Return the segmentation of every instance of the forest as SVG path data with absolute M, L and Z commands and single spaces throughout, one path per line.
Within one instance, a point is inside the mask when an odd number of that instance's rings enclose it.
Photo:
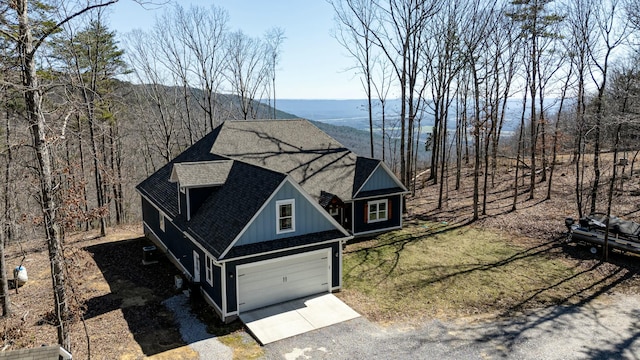
M 485 215 L 488 189 L 492 188 L 497 167 L 505 158 L 513 164 L 513 211 L 518 201 L 517 182 L 528 181 L 527 198 L 534 199 L 537 187 L 546 186 L 546 197 L 550 198 L 557 155 L 569 155 L 575 170 L 573 202 L 579 215 L 611 207 L 614 181 L 629 176 L 603 161 L 602 154 L 613 153 L 614 163 L 628 163 L 632 175 L 639 150 L 636 141 L 640 69 L 637 43 L 640 26 L 640 0 L 426 0 L 331 0 L 335 18 L 335 38 L 349 52 L 358 71 L 368 105 L 369 121 L 368 156 L 383 158 L 408 188 L 415 192 L 419 172 L 427 174 L 426 186 L 439 187 L 438 208 L 465 181 L 473 181 L 473 220 Z M 97 228 L 103 236 L 110 226 L 139 222 L 139 203 L 134 186 L 225 120 L 292 117 L 277 110 L 277 71 L 286 34 L 282 28 L 273 28 L 259 38 L 229 29 L 227 12 L 218 6 L 185 8 L 172 4 L 149 31 L 136 30 L 117 40 L 115 31 L 108 26 L 106 9 L 119 0 L 75 1 L 41 0 L 0 0 L 0 101 L 2 124 L 0 128 L 0 301 L 3 315 L 11 314 L 4 244 L 35 238 L 45 238 L 49 254 L 59 343 L 69 348 L 68 323 L 71 319 L 63 254 L 65 234 Z M 508 101 L 519 98 L 522 110 L 514 134 L 503 132 Z M 419 141 L 426 116 L 435 119 L 426 146 L 431 153 L 429 164 L 416 161 L 426 149 Z M 400 109 L 385 108 L 392 96 L 400 98 Z M 464 169 L 472 169 L 472 177 L 463 177 Z M 373 120 L 377 111 L 381 120 Z

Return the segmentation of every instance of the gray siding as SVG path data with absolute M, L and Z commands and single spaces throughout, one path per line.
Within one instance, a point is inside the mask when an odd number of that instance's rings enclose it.
M 241 237 L 236 244 L 236 246 L 289 237 L 331 230 L 337 228 L 315 207 L 292 185 L 288 182 L 286 182 L 251 224 L 247 230 Z M 276 200 L 295 199 L 295 231 L 281 234 L 277 234 L 276 227 Z
M 378 167 L 369 179 L 363 186 L 361 191 L 369 191 L 373 190 L 386 189 L 398 187 L 398 185 L 382 166 L 378 166 Z

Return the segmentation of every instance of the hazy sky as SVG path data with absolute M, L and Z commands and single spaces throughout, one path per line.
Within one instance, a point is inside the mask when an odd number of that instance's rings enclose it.
M 279 27 L 284 29 L 286 38 L 282 46 L 281 60 L 276 77 L 276 85 L 277 97 L 281 99 L 360 99 L 365 98 L 360 81 L 353 70 L 348 70 L 355 62 L 346 56 L 346 51 L 331 35 L 331 30 L 334 26 L 333 9 L 325 0 L 230 0 L 183 0 L 178 2 L 187 9 L 191 4 L 208 7 L 214 4 L 227 10 L 230 20 L 229 24 L 230 30 L 242 30 L 245 34 L 260 38 L 268 28 Z M 153 25 L 156 17 L 171 6 L 146 6 L 148 10 L 131 0 L 121 0 L 111 7 L 110 21 L 112 29 L 120 35 L 137 28 L 148 31 Z

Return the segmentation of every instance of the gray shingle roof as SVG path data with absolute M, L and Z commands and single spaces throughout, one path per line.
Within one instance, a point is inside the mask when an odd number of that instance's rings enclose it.
M 314 198 L 319 199 L 322 190 L 329 191 L 344 200 L 349 200 L 353 197 L 355 188 L 357 156 L 331 137 L 306 120 L 262 120 L 258 121 L 227 121 L 221 127 L 219 137 L 210 152 L 234 159 L 269 168 L 276 171 L 289 174 L 297 182 Z M 365 174 L 368 167 L 358 172 L 358 178 L 368 178 L 369 174 Z M 379 160 L 369 159 L 377 164 Z
M 322 191 L 328 191 L 345 201 L 351 200 L 356 192 L 369 177 L 380 161 L 374 159 L 360 158 L 306 120 L 265 120 L 259 121 L 227 121 L 139 184 L 137 190 L 173 219 L 175 223 L 207 248 L 218 259 L 270 196 L 285 179 L 288 174 L 308 193 L 317 200 L 321 197 Z M 178 201 L 178 187 L 172 181 L 177 181 L 184 187 L 224 184 L 211 193 L 188 222 L 179 216 Z M 301 246 L 327 239 L 338 238 L 344 235 L 338 230 L 310 236 L 300 236 L 277 242 L 234 248 L 226 257 L 241 256 L 261 252 L 263 246 Z
M 169 181 L 174 182 L 178 182 L 181 187 L 219 186 L 225 183 L 234 161 L 228 160 L 219 160 L 217 161 L 179 163 L 175 163 L 173 167 L 172 173 Z
M 217 128 L 180 154 L 175 158 L 139 184 L 136 188 L 141 194 L 149 199 L 166 214 L 174 219 L 179 213 L 177 197 L 178 193 L 177 186 L 169 181 L 172 169 L 174 164 L 188 162 L 202 161 L 225 160 L 225 158 L 213 154 L 209 152 L 213 144 L 219 133 L 219 128 Z
M 198 240 L 217 258 L 223 253 L 271 195 L 286 178 L 286 174 L 280 173 L 237 161 L 234 161 L 227 178 L 227 182 L 205 200 L 201 208 L 196 212 L 188 223 L 182 223 L 181 227 Z

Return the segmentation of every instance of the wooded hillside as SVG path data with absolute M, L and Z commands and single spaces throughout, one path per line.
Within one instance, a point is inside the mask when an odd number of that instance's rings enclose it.
M 382 112 L 381 137 L 375 138 L 370 114 L 369 155 L 383 158 L 413 192 L 421 186 L 438 186 L 437 209 L 445 208 L 450 195 L 472 182 L 473 204 L 460 210 L 470 212 L 472 221 L 489 216 L 487 196 L 495 186 L 498 164 L 508 165 L 512 185 L 505 190 L 515 212 L 523 199 L 552 198 L 555 166 L 562 154 L 575 169 L 571 183 L 575 185 L 569 201 L 579 216 L 594 211 L 615 212 L 616 197 L 636 168 L 640 80 L 637 52 L 640 2 L 609 0 L 418 1 L 335 0 L 336 38 L 349 50 L 361 74 L 370 112 L 376 102 Z M 13 0 L 0 3 L 0 106 L 2 110 L 0 132 L 0 293 L 4 315 L 10 312 L 3 248 L 5 243 L 45 237 L 51 263 L 59 343 L 69 345 L 65 324 L 73 318 L 68 305 L 64 249 L 65 232 L 98 229 L 102 237 L 109 225 L 137 222 L 139 201 L 133 189 L 136 184 L 225 120 L 291 117 L 277 111 L 277 75 L 281 44 L 286 40 L 283 29 L 273 28 L 260 38 L 228 29 L 228 15 L 222 7 L 169 7 L 150 30 L 130 32 L 118 43 L 114 30 L 107 27 L 105 9 L 118 0 L 79 1 Z M 522 99 L 522 111 L 516 133 L 506 137 L 502 130 L 508 99 Z M 426 150 L 417 138 L 427 112 L 436 120 L 426 146 L 433 155 L 424 167 L 416 159 Z M 385 124 L 385 104 L 391 93 L 399 95 L 401 108 L 397 123 Z M 361 142 L 352 130 L 340 129 L 330 134 L 351 148 Z M 602 152 L 611 152 L 611 158 L 601 158 Z M 526 192 L 517 191 L 526 180 Z

